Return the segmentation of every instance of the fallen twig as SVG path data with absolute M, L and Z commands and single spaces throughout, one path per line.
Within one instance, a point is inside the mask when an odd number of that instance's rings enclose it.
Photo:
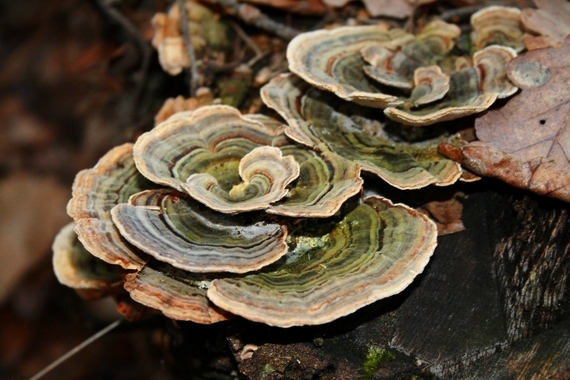
M 56 360 L 32 377 L 31 376 L 30 380 L 38 380 L 65 361 L 101 337 L 118 326 L 122 321 L 122 319 L 118 319 L 109 325 L 81 343 Z
M 124 16 L 119 10 L 114 7 L 114 4 L 120 2 L 117 0 L 99 0 L 102 9 L 115 21 L 123 27 L 129 36 L 135 40 L 140 50 L 142 57 L 142 62 L 135 95 L 135 99 L 133 103 L 133 112 L 136 108 L 136 106 L 140 100 L 148 71 L 152 50 L 149 44 L 144 39 L 140 32 L 127 17 Z
M 485 7 L 487 5 L 478 5 L 474 6 L 466 6 L 459 8 L 449 10 L 442 13 L 439 18 L 445 21 L 453 21 L 453 19 L 460 19 L 468 17 L 472 14 Z
M 267 55 L 267 53 L 263 53 L 259 47 L 255 44 L 237 23 L 230 21 L 230 25 L 238 35 L 255 54 L 255 55 L 249 62 L 248 60 L 247 66 L 251 67 L 262 58 Z
M 215 4 L 220 5 L 228 9 L 232 14 L 236 15 L 247 23 L 270 32 L 286 40 L 290 40 L 300 33 L 300 32 L 294 29 L 271 19 L 260 11 L 259 9 L 251 5 L 238 3 L 234 0 L 203 0 L 211 4 Z

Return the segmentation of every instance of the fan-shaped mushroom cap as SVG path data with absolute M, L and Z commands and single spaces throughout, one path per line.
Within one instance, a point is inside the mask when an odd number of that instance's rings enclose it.
M 509 79 L 507 75 L 507 66 L 510 61 L 517 56 L 515 49 L 503 46 L 493 45 L 477 52 L 473 56 L 473 65 L 478 69 L 479 77 L 479 83 L 480 91 L 484 93 L 498 93 L 497 98 L 505 98 L 514 94 L 518 89 Z
M 360 166 L 331 152 L 323 152 L 319 154 L 311 150 L 301 148 L 295 145 L 289 145 L 281 148 L 285 153 L 293 156 L 300 165 L 300 174 L 296 182 L 282 202 L 273 205 L 267 209 L 267 213 L 296 217 L 328 217 L 334 215 L 347 199 L 355 195 L 361 190 L 363 181 L 360 175 Z
M 418 85 L 418 76 L 425 78 L 425 66 L 430 66 L 429 71 L 438 77 L 444 76 L 443 71 L 436 72 L 435 65 L 442 61 L 453 47 L 455 39 L 460 36 L 460 30 L 456 25 L 446 23 L 440 20 L 434 20 L 424 27 L 417 36 L 407 35 L 407 38 L 400 38 L 397 43 L 393 43 L 389 46 L 370 45 L 362 49 L 361 53 L 364 60 L 372 65 L 363 67 L 366 74 L 383 85 L 409 90 Z M 412 96 L 413 100 L 418 98 L 417 94 Z M 421 104 L 428 102 L 429 96 Z M 438 88 L 440 93 L 443 88 Z
M 121 283 L 122 279 L 118 266 L 109 264 L 97 258 L 89 253 L 78 240 L 77 235 L 74 231 L 74 223 L 72 222 L 62 228 L 56 237 L 52 246 L 53 254 L 53 266 L 56 277 L 61 284 L 77 289 L 108 289 L 116 285 Z
M 157 265 L 158 269 L 146 266 L 139 272 L 126 275 L 124 286 L 134 300 L 146 306 L 160 311 L 166 316 L 172 319 L 190 321 L 203 324 L 210 324 L 233 318 L 230 313 L 220 309 L 211 303 L 206 297 L 206 292 L 208 279 L 200 276 Z
M 402 205 L 394 205 L 388 200 L 378 197 L 370 197 L 346 214 L 340 222 L 333 222 L 327 230 L 310 234 L 308 228 L 292 242 L 292 250 L 286 257 L 283 264 L 247 276 L 214 280 L 206 294 L 212 302 L 223 309 L 251 320 L 282 327 L 322 324 L 351 313 L 362 307 L 378 300 L 398 293 L 408 286 L 418 274 L 422 272 L 436 246 L 437 230 L 433 222 L 419 212 Z
M 132 144 L 125 144 L 114 148 L 102 157 L 94 168 L 81 171 L 77 174 L 72 189 L 72 198 L 68 204 L 67 211 L 76 223 L 75 230 L 82 244 L 90 253 L 106 262 L 119 265 L 126 269 L 141 269 L 146 260 L 141 254 L 123 239 L 112 222 L 110 212 L 115 205 L 127 202 L 131 194 L 157 187 L 140 175 L 135 166 L 132 156 Z
M 113 220 L 122 234 L 130 243 L 159 260 L 170 264 L 175 267 L 192 272 L 202 273 L 209 272 L 224 272 L 243 273 L 256 270 L 277 260 L 287 252 L 287 228 L 278 224 L 261 222 L 255 223 L 247 223 L 237 215 L 230 218 L 222 214 L 215 213 L 192 200 L 179 197 L 179 193 L 167 191 L 147 191 L 134 195 L 129 204 L 117 205 L 112 211 Z
M 456 163 L 441 156 L 437 152 L 438 142 L 408 144 L 391 140 L 384 132 L 381 124 L 365 117 L 355 117 L 361 114 L 365 116 L 370 109 L 360 108 L 354 104 L 346 103 L 331 94 L 317 90 L 293 75 L 281 75 L 262 88 L 261 96 L 266 105 L 274 109 L 290 124 L 285 133 L 294 140 L 312 147 L 317 147 L 323 151 L 329 150 L 348 160 L 356 163 L 364 169 L 377 175 L 392 185 L 402 189 L 420 188 L 430 184 L 447 185 L 456 182 L 462 170 Z M 364 131 L 366 124 L 374 125 L 371 131 Z
M 359 26 L 357 27 L 342 27 L 331 30 L 320 30 L 299 34 L 289 44 L 287 50 L 287 57 L 290 70 L 308 82 L 320 89 L 332 92 L 343 99 L 364 105 L 379 108 L 383 108 L 389 105 L 396 105 L 402 103 L 397 96 L 382 93 L 377 85 L 366 76 L 362 70 L 363 62 L 360 52 L 362 48 L 371 45 L 384 46 L 394 40 L 406 35 L 404 31 L 397 29 L 386 31 L 382 26 Z
M 283 156 L 280 148 L 264 146 L 255 148 L 244 156 L 239 163 L 239 174 L 243 181 L 235 185 L 228 191 L 221 188 L 216 178 L 208 173 L 197 173 L 189 176 L 186 183 L 181 184 L 182 188 L 195 199 L 215 210 L 220 212 L 231 213 L 238 211 L 248 211 L 265 209 L 285 196 L 288 191 L 287 187 L 299 174 L 299 165 L 292 156 Z
M 515 7 L 495 6 L 488 6 L 474 13 L 471 17 L 471 23 L 473 30 L 471 34 L 471 39 L 472 45 L 475 50 L 480 50 L 488 46 L 497 44 L 513 48 L 515 51 L 520 52 L 524 49 L 524 45 L 523 41 L 524 33 L 521 27 L 521 10 Z
M 409 99 L 402 106 L 409 105 L 413 107 L 421 105 L 428 104 L 441 99 L 446 95 L 449 89 L 449 84 L 450 80 L 449 76 L 444 73 L 439 66 L 435 65 L 434 66 L 422 67 L 417 68 L 414 73 L 414 88 Z
M 270 118 L 259 115 L 242 116 L 236 109 L 225 106 L 205 106 L 191 113 L 176 115 L 138 138 L 134 148 L 134 159 L 140 172 L 152 181 L 172 187 L 182 192 L 192 191 L 191 184 L 196 181 L 192 175 L 199 174 L 207 174 L 217 180 L 218 193 L 225 192 L 229 201 L 231 199 L 230 190 L 242 182 L 239 171 L 240 160 L 254 149 L 263 146 L 271 146 L 280 133 L 280 123 Z M 253 209 L 243 202 L 236 202 L 229 212 L 236 212 Z M 261 182 L 273 182 L 271 176 Z M 218 207 L 213 201 L 207 204 L 212 207 Z M 294 176 L 294 164 L 289 161 L 292 170 Z M 277 174 L 266 171 L 270 176 Z M 254 159 L 260 155 L 252 154 Z
M 417 40 L 427 46 L 419 51 L 409 53 L 410 56 L 417 56 L 417 59 L 426 60 L 426 58 L 421 58 L 419 55 L 426 51 L 431 53 L 427 56 L 431 59 L 444 56 L 450 51 L 451 51 L 455 44 L 455 39 L 461 35 L 461 30 L 457 25 L 443 21 L 444 20 L 436 19 L 426 25 L 417 35 Z M 417 46 L 413 45 L 409 47 L 416 51 Z
M 449 89 L 445 96 L 439 102 L 431 103 L 422 107 L 411 109 L 405 109 L 401 107 L 388 107 L 383 111 L 391 119 L 410 126 L 425 126 L 482 112 L 492 105 L 497 98 L 503 98 L 512 95 L 517 89 L 509 80 L 506 74 L 506 67 L 509 61 L 516 56 L 516 52 L 508 47 L 493 45 L 475 53 L 473 59 L 474 67 L 466 67 L 450 75 Z

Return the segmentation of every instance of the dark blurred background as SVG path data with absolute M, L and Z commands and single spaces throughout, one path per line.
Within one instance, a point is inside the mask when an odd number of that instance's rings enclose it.
M 51 268 L 51 243 L 57 231 L 70 220 L 65 211 L 75 173 L 96 163 L 97 159 L 112 146 L 135 138 L 139 133 L 152 127 L 154 114 L 167 96 L 180 94 L 184 86 L 163 73 L 149 44 L 146 52 L 140 48 L 140 40 L 149 41 L 152 36 L 150 21 L 153 14 L 166 6 L 164 1 L 124 1 L 111 7 L 120 11 L 139 32 L 138 36 L 131 35 L 102 2 L 85 0 L 27 0 L 19 2 L 0 1 L 0 379 L 23 379 L 28 378 L 100 329 L 118 318 L 112 301 L 83 301 L 74 292 L 58 283 Z M 124 324 L 46 376 L 45 379 L 79 379 L 170 378 L 167 353 L 162 350 L 169 337 L 165 332 L 164 319 L 152 320 L 136 324 Z

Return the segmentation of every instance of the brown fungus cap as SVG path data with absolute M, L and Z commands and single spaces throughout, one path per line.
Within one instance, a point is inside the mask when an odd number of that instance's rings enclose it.
M 107 290 L 122 282 L 122 277 L 119 267 L 105 262 L 90 254 L 80 243 L 74 230 L 74 223 L 72 222 L 62 228 L 56 237 L 52 246 L 53 254 L 52 261 L 55 274 L 59 282 L 67 286 L 77 289 L 92 289 Z
M 77 174 L 72 189 L 72 199 L 68 202 L 67 213 L 76 221 L 75 230 L 82 244 L 90 253 L 108 263 L 119 265 L 126 269 L 141 269 L 146 261 L 146 256 L 126 242 L 112 222 L 110 212 L 113 207 L 120 203 L 126 203 L 131 195 L 140 191 L 156 187 L 156 186 L 144 178 L 136 169 L 132 155 L 132 144 L 124 144 L 114 148 L 104 155 L 93 168 L 84 170 Z
M 206 297 L 207 281 L 198 276 L 169 268 L 157 266 L 157 269 L 147 266 L 139 272 L 126 275 L 124 286 L 134 300 L 146 306 L 159 311 L 168 317 L 177 320 L 190 321 L 203 324 L 210 324 L 230 319 L 232 315 L 212 304 Z

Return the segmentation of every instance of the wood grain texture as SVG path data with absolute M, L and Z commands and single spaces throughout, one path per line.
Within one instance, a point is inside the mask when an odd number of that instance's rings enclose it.
M 566 203 L 533 196 L 519 194 L 505 199 L 507 207 L 501 212 L 496 220 L 510 220 L 509 224 L 497 222 L 494 227 L 502 231 L 495 249 L 495 266 L 506 318 L 509 341 L 514 342 L 527 338 L 537 331 L 550 327 L 559 319 L 563 300 L 568 296 L 570 281 L 570 223 L 568 207 Z
M 494 279 L 492 250 L 486 225 L 485 204 L 482 195 L 472 195 L 464 210 L 466 230 L 461 233 L 440 237 L 437 249 L 421 281 L 397 311 L 397 318 L 392 346 L 410 355 L 416 357 L 430 367 L 431 372 L 439 376 L 448 375 L 483 358 L 491 355 L 508 344 L 500 302 L 500 296 Z

